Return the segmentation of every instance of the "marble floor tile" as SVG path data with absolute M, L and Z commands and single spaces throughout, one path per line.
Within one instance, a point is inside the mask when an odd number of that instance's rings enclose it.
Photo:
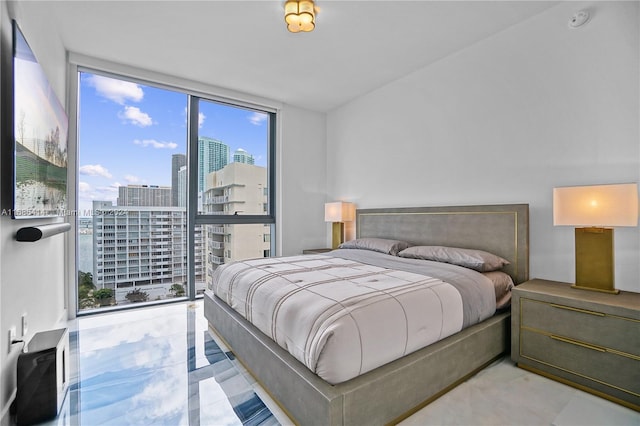
M 555 426 L 599 426 L 603 425 L 614 426 L 640 426 L 640 414 L 634 411 L 587 393 L 581 392 L 576 392 L 566 406 L 565 405 L 552 423 Z
M 640 413 L 606 400 L 516 367 L 509 357 L 503 357 L 399 424 L 403 426 L 452 425 L 552 425 L 558 426 L 581 425 L 617 425 L 640 426 Z M 594 410 L 598 411 L 598 415 L 588 414 Z
M 280 424 L 255 391 L 243 372 L 239 371 L 230 357 L 211 336 L 203 312 L 202 301 L 192 303 L 180 303 L 81 317 L 70 324 L 71 366 L 71 377 L 69 389 L 61 414 L 48 425 L 192 425 L 276 425 Z
M 45 425 L 52 426 L 146 425 L 197 426 L 239 425 L 286 426 L 294 424 L 216 335 L 209 328 L 203 312 L 203 301 L 170 304 L 82 317 L 70 323 L 70 385 L 60 416 Z M 587 425 L 640 426 L 640 413 L 516 367 L 507 355 L 400 423 L 401 426 L 456 425 L 552 425 L 558 426 Z

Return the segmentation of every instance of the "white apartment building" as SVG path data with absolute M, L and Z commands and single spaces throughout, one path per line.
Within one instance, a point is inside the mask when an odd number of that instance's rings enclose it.
M 220 170 L 207 174 L 203 205 L 205 214 L 244 215 L 258 215 L 267 213 L 268 190 L 267 185 L 267 168 L 243 163 L 231 163 Z M 208 284 L 211 279 L 213 272 L 219 265 L 236 260 L 266 257 L 270 256 L 271 240 L 271 225 L 261 224 L 221 225 L 208 225 L 204 227 L 205 243 L 207 260 L 206 269 L 206 279 Z
M 115 293 L 117 303 L 125 302 L 127 293 L 137 288 L 147 293 L 150 301 L 170 297 L 170 289 L 173 284 L 181 284 L 186 290 L 187 272 L 186 209 L 179 207 L 128 206 L 114 206 L 111 201 L 93 201 L 93 246 L 94 250 L 93 271 L 94 282 L 97 288 L 111 288 Z M 204 292 L 205 284 L 204 250 L 202 234 L 200 228 L 196 228 L 195 237 L 195 260 L 196 292 Z
M 120 186 L 118 189 L 119 194 L 117 202 L 118 206 L 172 206 L 172 188 L 167 186 L 149 185 L 129 185 L 125 186 Z

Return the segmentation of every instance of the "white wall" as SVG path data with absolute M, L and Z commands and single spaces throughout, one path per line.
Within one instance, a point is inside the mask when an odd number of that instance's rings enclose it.
M 21 227 L 52 222 L 52 219 L 32 220 L 13 220 L 4 214 L 0 218 L 0 330 L 2 338 L 0 342 L 0 396 L 1 424 L 5 425 L 8 421 L 7 409 L 15 390 L 15 366 L 16 356 L 21 346 L 17 344 L 9 355 L 8 331 L 11 326 L 16 326 L 19 338 L 22 313 L 28 313 L 29 330 L 24 340 L 28 340 L 36 332 L 56 327 L 65 319 L 64 234 L 33 243 L 16 242 L 14 238 L 16 231 Z M 59 98 L 64 102 L 65 98 L 65 51 L 59 39 L 42 30 L 40 20 L 46 17 L 23 17 L 18 4 L 7 6 L 7 2 L 0 2 L 0 24 L 2 61 L 11 60 L 11 18 L 16 19 L 24 35 L 45 71 Z M 11 208 L 10 175 L 3 168 L 0 172 L 2 176 L 0 194 L 3 209 Z M 9 112 L 2 107 L 3 120 L 1 124 L 6 125 L 6 116 Z M 3 64 L 2 78 L 5 84 L 8 77 L 3 73 L 6 69 Z M 6 90 L 8 86 L 2 85 L 2 92 Z M 2 165 L 8 159 L 3 156 Z
M 327 169 L 329 198 L 353 201 L 360 208 L 397 206 L 526 203 L 530 204 L 530 276 L 572 282 L 574 278 L 573 227 L 552 227 L 552 189 L 556 186 L 608 183 L 635 182 L 640 181 L 639 15 L 637 2 L 564 2 L 544 12 L 410 75 L 378 89 L 329 113 L 327 119 Z M 638 227 L 615 229 L 616 288 L 640 292 L 640 231 Z M 583 28 L 571 30 L 566 26 L 569 19 L 580 8 L 589 8 L 593 19 Z
M 278 254 L 285 255 L 301 254 L 303 249 L 322 247 L 326 246 L 326 225 L 324 221 L 324 204 L 326 200 L 326 115 L 286 105 L 281 109 L 281 145 L 278 152 L 279 162 L 278 172 L 281 192 L 277 211 L 279 235 Z

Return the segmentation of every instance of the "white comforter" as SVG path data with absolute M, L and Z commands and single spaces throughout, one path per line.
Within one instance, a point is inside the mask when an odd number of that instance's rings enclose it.
M 465 326 L 491 316 L 495 310 L 495 296 L 492 284 L 480 274 L 471 271 L 471 277 L 479 279 L 471 293 L 479 292 L 482 303 L 487 306 L 470 321 L 468 311 L 463 299 L 469 291 L 461 291 L 450 283 L 419 273 L 386 268 L 341 257 L 333 254 L 247 260 L 224 265 L 216 269 L 211 288 L 215 294 L 323 379 L 332 384 L 343 382 L 403 356 L 459 331 Z M 451 265 L 447 265 L 446 277 L 451 275 Z M 380 256 L 387 256 L 374 253 L 372 263 Z M 466 270 L 461 273 L 467 278 L 470 273 Z

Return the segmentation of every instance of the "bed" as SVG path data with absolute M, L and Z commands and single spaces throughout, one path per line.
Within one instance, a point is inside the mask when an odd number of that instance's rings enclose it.
M 507 350 L 510 324 L 508 311 L 499 312 L 444 339 L 345 381 L 335 380 L 339 384 L 332 384 L 316 375 L 302 362 L 245 319 L 246 313 L 240 314 L 208 290 L 204 294 L 205 314 L 212 331 L 228 344 L 235 355 L 283 408 L 294 421 L 300 424 L 342 425 L 347 424 L 384 424 L 394 422 L 410 414 L 487 365 Z M 528 280 L 528 204 L 511 205 L 373 209 L 358 210 L 356 216 L 357 238 L 381 238 L 407 241 L 413 245 L 435 245 L 476 249 L 494 253 L 510 262 L 502 269 L 511 276 L 516 284 Z

